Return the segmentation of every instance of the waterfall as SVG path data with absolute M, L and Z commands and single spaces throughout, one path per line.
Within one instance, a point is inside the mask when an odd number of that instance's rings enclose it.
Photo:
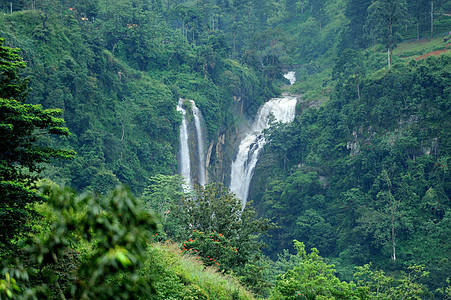
M 290 85 L 293 85 L 296 81 L 295 72 L 293 71 L 291 71 L 289 72 L 285 74 L 284 73 L 284 77 L 290 81 Z
M 205 185 L 206 183 L 205 159 L 205 141 L 203 135 L 201 124 L 201 115 L 200 111 L 195 104 L 196 103 L 192 100 L 191 100 L 195 126 L 196 130 L 198 154 L 198 175 L 199 185 Z
M 265 103 L 259 110 L 250 130 L 246 134 L 244 138 L 240 143 L 236 157 L 232 164 L 231 171 L 231 178 L 230 189 L 242 202 L 244 208 L 247 200 L 251 181 L 258 159 L 259 154 L 266 143 L 263 131 L 270 127 L 270 122 L 272 119 L 277 122 L 287 123 L 293 121 L 295 116 L 295 109 L 297 101 L 296 97 L 285 95 L 281 98 L 274 98 Z
M 205 145 L 204 130 L 202 126 L 202 116 L 200 111 L 193 100 L 190 101 L 193 115 L 193 118 L 187 118 L 187 110 L 183 107 L 182 100 L 180 100 L 177 106 L 177 110 L 181 112 L 183 116 L 182 122 L 180 128 L 180 139 L 179 162 L 179 166 L 180 172 L 184 179 L 185 179 L 186 185 L 185 189 L 189 189 L 195 183 L 202 185 L 206 185 L 205 154 Z M 197 158 L 197 164 L 195 164 L 190 158 Z M 195 174 L 194 179 L 192 174 Z M 194 122 L 188 120 L 190 119 L 194 121 Z
M 177 108 L 178 111 L 182 112 L 183 116 L 182 122 L 180 128 L 180 151 L 179 158 L 180 172 L 185 180 L 186 187 L 185 185 L 184 188 L 185 190 L 189 188 L 192 184 L 191 175 L 191 168 L 190 155 L 188 139 L 189 138 L 188 133 L 188 129 L 186 117 L 186 110 L 182 107 L 182 103 L 180 99 Z

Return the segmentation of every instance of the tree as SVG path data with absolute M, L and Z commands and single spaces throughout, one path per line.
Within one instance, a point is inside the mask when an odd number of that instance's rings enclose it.
M 212 183 L 205 186 L 196 186 L 193 192 L 186 195 L 180 204 L 171 212 L 172 218 L 176 219 L 177 223 L 182 225 L 181 230 L 178 234 L 182 240 L 186 240 L 198 238 L 199 241 L 202 237 L 197 235 L 220 236 L 226 238 L 224 240 L 217 238 L 213 240 L 220 240 L 222 245 L 218 248 L 227 248 L 236 249 L 239 255 L 233 257 L 233 265 L 227 266 L 237 271 L 242 266 L 254 259 L 256 254 L 260 253 L 262 246 L 258 239 L 259 236 L 276 225 L 265 219 L 257 219 L 255 211 L 250 208 L 248 203 L 243 211 L 241 200 L 235 197 L 235 195 L 230 193 L 226 187 L 218 183 Z M 224 255 L 230 255 L 230 253 L 223 251 Z
M 416 1 L 409 1 L 408 6 L 409 4 L 409 14 L 416 19 L 416 23 L 417 37 L 417 41 L 419 41 L 422 30 L 426 29 L 427 22 L 426 18 L 428 10 L 430 9 L 430 4 L 426 1 L 418 0 L 414 0 Z
M 315 19 L 317 19 L 320 29 L 322 26 L 322 25 L 324 17 L 324 10 L 323 12 L 325 1 L 323 0 L 310 0 L 310 10 Z
M 371 264 L 365 264 L 367 265 L 357 267 L 357 272 L 353 275 L 356 279 L 358 288 L 365 290 L 365 299 L 422 299 L 421 295 L 425 294 L 427 290 L 424 285 L 419 282 L 422 277 L 427 277 L 429 273 L 424 270 L 424 266 L 419 266 L 415 265 L 407 267 L 408 273 L 402 272 L 398 277 L 387 276 L 382 270 L 372 270 Z
M 332 73 L 332 77 L 340 82 L 337 88 L 338 88 L 342 85 L 354 86 L 356 89 L 357 96 L 360 101 L 360 97 L 361 99 L 360 87 L 362 81 L 365 75 L 365 69 L 363 65 L 363 57 L 361 53 L 352 49 L 344 49 L 337 58 L 337 62 L 334 67 Z
M 294 245 L 296 249 L 297 253 L 301 260 L 295 268 L 288 271 L 284 274 L 277 277 L 276 284 L 273 291 L 273 295 L 274 299 L 366 299 L 361 297 L 365 290 L 362 288 L 356 288 L 355 284 L 341 281 L 334 275 L 335 271 L 334 266 L 326 264 L 320 256 L 317 249 L 313 248 L 311 253 L 307 254 L 304 244 L 294 239 Z
M 367 12 L 368 12 L 366 24 L 372 36 L 375 40 L 383 43 L 388 49 L 388 66 L 392 66 L 392 53 L 397 43 L 401 38 L 400 31 L 403 25 L 407 24 L 408 18 L 407 5 L 405 0 L 376 0 L 368 8 Z
M 43 138 L 48 135 L 66 136 L 70 134 L 67 128 L 62 126 L 65 121 L 58 116 L 62 114 L 61 110 L 51 109 L 44 109 L 39 105 L 24 104 L 12 98 L 23 98 L 27 88 L 27 80 L 21 80 L 18 75 L 18 68 L 26 66 L 17 52 L 20 50 L 1 46 L 4 40 L 0 40 L 0 74 L 2 81 L 0 88 L 0 96 L 9 98 L 0 98 L 0 187 L 3 197 L 0 203 L 0 237 L 2 241 L 0 245 L 0 256 L 7 253 L 3 252 L 15 248 L 12 239 L 26 233 L 29 229 L 27 222 L 34 212 L 26 205 L 44 199 L 32 189 L 33 185 L 38 177 L 39 172 L 43 170 L 43 163 L 48 163 L 55 158 L 70 158 L 74 156 L 74 151 L 51 148 L 44 145 Z
M 367 15 L 367 10 L 371 3 L 371 0 L 348 0 L 345 5 L 345 15 L 349 22 L 342 34 L 342 39 L 341 43 L 345 48 L 349 47 L 353 49 L 358 49 L 366 47 L 366 41 L 364 31 L 365 22 Z
M 40 299 L 48 298 L 71 299 L 130 299 L 135 297 L 148 299 L 152 292 L 150 274 L 143 274 L 144 263 L 151 234 L 157 228 L 153 215 L 139 209 L 139 203 L 126 188 L 119 186 L 105 197 L 89 194 L 77 195 L 68 189 L 62 189 L 55 185 L 43 186 L 43 194 L 49 201 L 39 209 L 45 209 L 47 220 L 51 220 L 47 226 L 43 219 L 39 223 L 43 230 L 36 235 L 28 248 L 29 258 L 37 274 L 30 269 L 5 268 L 1 274 L 10 280 L 10 286 L 0 285 L 0 297 L 9 291 L 13 298 Z M 60 265 L 66 268 L 60 269 Z
M 295 19 L 297 11 L 298 1 L 296 0 L 287 0 L 285 9 L 288 16 L 288 19 L 291 20 Z M 303 6 L 303 1 L 301 5 Z M 302 9 L 301 10 L 303 13 Z
M 162 219 L 163 225 L 169 225 L 166 221 L 171 209 L 174 204 L 179 202 L 183 195 L 182 186 L 183 179 L 178 175 L 168 175 L 158 174 L 158 175 L 151 177 L 149 186 L 145 189 L 141 197 L 145 204 L 146 208 L 150 209 L 158 213 Z
M 4 39 L 0 37 L 0 98 L 9 99 L 23 100 L 28 92 L 27 83 L 28 85 L 28 79 L 21 79 L 18 73 L 20 69 L 25 67 L 26 65 L 18 53 L 19 53 L 20 49 L 16 48 L 11 48 L 3 45 L 4 43 Z

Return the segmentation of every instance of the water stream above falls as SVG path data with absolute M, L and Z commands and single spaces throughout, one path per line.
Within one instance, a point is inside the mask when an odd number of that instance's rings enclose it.
M 290 81 L 290 85 L 293 85 L 296 81 L 295 72 L 293 71 L 291 71 L 289 72 L 285 74 L 284 73 L 284 77 Z
M 294 120 L 297 100 L 294 96 L 285 95 L 280 98 L 272 98 L 260 108 L 254 121 L 250 129 L 244 134 L 244 138 L 241 140 L 236 157 L 231 166 L 231 178 L 230 189 L 241 200 L 244 208 L 247 201 L 250 185 L 260 153 L 266 143 L 266 140 L 263 131 L 270 127 L 272 118 L 276 122 L 288 123 Z

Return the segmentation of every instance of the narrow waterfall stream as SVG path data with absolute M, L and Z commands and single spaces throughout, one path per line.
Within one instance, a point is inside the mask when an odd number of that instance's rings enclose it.
M 230 189 L 242 202 L 244 207 L 247 201 L 250 185 L 258 159 L 258 157 L 266 142 L 263 131 L 270 127 L 271 116 L 273 116 L 275 121 L 285 123 L 293 121 L 295 116 L 295 109 L 297 101 L 296 97 L 286 95 L 281 98 L 274 98 L 265 103 L 259 110 L 256 118 L 251 128 L 244 137 L 239 146 L 237 155 L 232 164 L 231 171 L 231 180 Z
M 200 111 L 193 100 L 191 100 L 194 119 L 196 131 L 198 151 L 198 177 L 199 185 L 205 185 L 206 183 L 205 156 L 205 141 L 203 133 L 201 120 L 202 116 Z
M 188 137 L 189 139 L 188 133 L 188 129 L 186 117 L 186 110 L 182 106 L 181 99 L 176 107 L 178 111 L 182 112 L 183 116 L 182 122 L 180 126 L 180 141 L 179 160 L 180 172 L 183 177 L 185 181 L 186 186 L 183 186 L 185 190 L 190 188 L 192 184 L 191 175 L 191 165 L 189 148 Z
M 205 142 L 204 131 L 202 123 L 202 116 L 201 112 L 194 101 L 190 100 L 193 115 L 192 119 L 188 116 L 189 112 L 184 108 L 182 99 L 180 100 L 177 106 L 177 110 L 181 112 L 183 116 L 182 122 L 180 126 L 180 138 L 179 161 L 179 170 L 185 181 L 184 189 L 187 190 L 191 188 L 194 184 L 205 185 L 206 183 L 205 154 Z

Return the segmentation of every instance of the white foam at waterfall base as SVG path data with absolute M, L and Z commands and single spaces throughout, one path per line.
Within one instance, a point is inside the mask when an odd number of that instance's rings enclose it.
M 263 132 L 265 129 L 269 128 L 270 124 L 271 116 L 273 116 L 275 121 L 285 123 L 293 121 L 295 115 L 296 97 L 290 96 L 285 96 L 282 98 L 274 98 L 265 103 L 259 110 L 256 118 L 250 130 L 246 134 L 239 146 L 237 155 L 232 164 L 231 171 L 231 178 L 230 189 L 238 198 L 242 200 L 243 209 L 247 201 L 250 185 L 255 168 L 258 161 L 258 157 L 266 142 Z
M 183 109 L 181 101 L 180 100 L 176 110 L 182 112 L 183 116 L 182 122 L 180 128 L 180 156 L 179 160 L 180 166 L 180 172 L 184 179 L 185 183 L 184 190 L 189 190 L 192 184 L 191 175 L 191 166 L 189 149 L 188 138 L 188 130 L 186 116 L 186 111 L 187 110 Z

